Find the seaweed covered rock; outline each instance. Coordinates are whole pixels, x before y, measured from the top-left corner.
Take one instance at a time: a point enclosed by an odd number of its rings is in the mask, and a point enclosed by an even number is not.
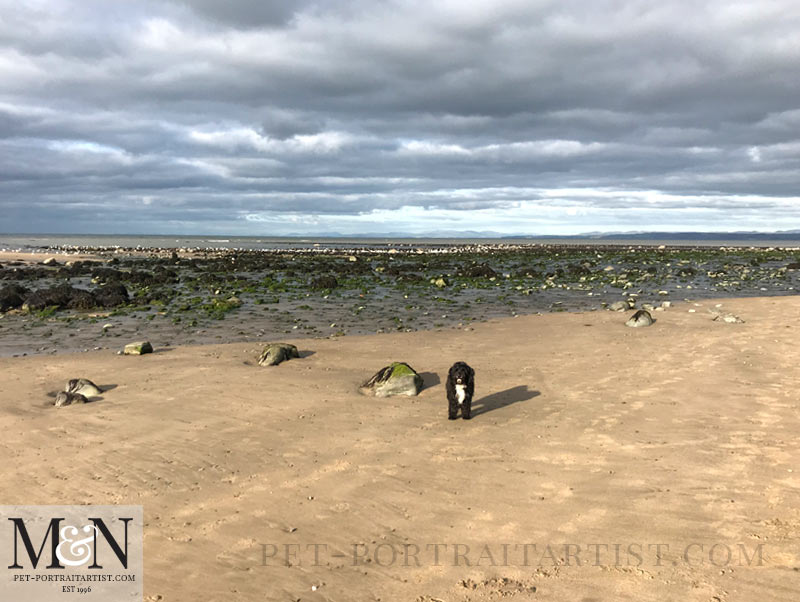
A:
[[[489,265],[484,263],[485,264],[478,264],[464,267],[459,270],[459,275],[471,278],[497,278],[498,276],[497,272],[490,267]]]
[[[139,342],[135,342],[125,345],[123,352],[124,355],[141,355],[151,353],[153,353],[153,348],[150,342],[146,341],[141,341]]]
[[[276,365],[284,361],[295,358],[299,358],[299,353],[297,347],[293,345],[285,343],[271,343],[266,345],[259,357],[258,362],[260,366],[269,366]]]
[[[378,371],[373,377],[361,385],[360,389],[361,393],[378,397],[384,397],[400,395],[413,396],[418,395],[423,385],[423,379],[414,369],[404,362],[395,362]]]
[[[607,308],[611,311],[616,311],[620,312],[630,310],[631,306],[628,301],[618,301],[610,304]]]
[[[12,284],[0,289],[0,311],[6,311],[10,309],[15,309],[21,307],[25,299],[29,293],[28,289],[20,285]]]
[[[73,309],[88,309],[96,306],[94,296],[88,291],[80,289],[74,288],[66,284],[56,286],[46,289],[41,289],[33,292],[28,295],[23,304],[23,309],[30,310],[39,310],[49,307],[54,307]]]
[[[125,286],[118,282],[112,282],[98,288],[93,292],[97,305],[107,308],[127,304],[129,300],[129,295]]]
[[[316,290],[320,290],[333,289],[338,287],[338,282],[336,278],[332,276],[322,276],[313,279],[310,285],[312,289]]]

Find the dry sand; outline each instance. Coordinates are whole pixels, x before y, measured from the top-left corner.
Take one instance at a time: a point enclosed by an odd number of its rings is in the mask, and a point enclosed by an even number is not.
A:
[[[257,350],[252,343],[178,348],[140,357],[117,356],[108,351],[58,357],[0,358],[0,427],[3,431],[0,504],[138,504],[145,512],[145,600],[255,600],[415,601],[562,600],[796,601],[800,591],[800,379],[798,341],[800,297],[723,300],[723,308],[747,320],[743,325],[712,322],[707,301],[690,314],[684,304],[653,314],[659,321],[648,329],[625,329],[623,314],[607,312],[531,316],[479,324],[472,329],[296,341],[308,356],[269,369],[253,365]],[[427,386],[418,398],[372,399],[355,392],[361,381],[392,360],[404,360],[424,374]],[[477,370],[475,414],[471,421],[447,421],[444,385],[447,369],[454,360],[465,360]],[[95,403],[58,409],[46,406],[47,394],[76,376],[114,387]],[[284,565],[286,544],[295,555]]]

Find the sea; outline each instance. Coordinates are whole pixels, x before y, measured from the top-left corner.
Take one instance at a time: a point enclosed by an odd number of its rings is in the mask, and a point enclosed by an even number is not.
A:
[[[184,249],[254,250],[349,249],[430,248],[475,245],[535,245],[539,244],[589,246],[593,245],[652,246],[765,247],[800,248],[800,239],[782,239],[778,237],[744,238],[737,236],[714,238],[686,238],[681,235],[661,238],[611,237],[524,237],[502,238],[397,238],[365,237],[350,238],[330,237],[205,236],[199,235],[105,235],[63,234],[0,234],[0,251],[42,252],[62,248],[102,248],[145,249],[149,248]]]

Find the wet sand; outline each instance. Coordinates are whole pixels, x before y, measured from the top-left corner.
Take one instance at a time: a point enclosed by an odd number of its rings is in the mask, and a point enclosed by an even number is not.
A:
[[[111,351],[0,359],[1,494],[5,504],[140,504],[145,512],[145,600],[349,600],[481,601],[500,600],[795,600],[800,583],[800,421],[797,322],[800,297],[707,300],[657,313],[652,328],[624,328],[625,313],[561,313],[494,320],[465,329],[295,340],[305,357],[269,369],[255,366],[259,343],[175,347],[141,357],[118,356]],[[415,398],[374,399],[357,394],[358,385],[385,364],[405,360],[425,376],[426,388]],[[477,370],[473,420],[447,421],[444,382],[449,365],[464,359]],[[48,394],[78,376],[112,388],[92,404],[57,409],[47,405]],[[709,308],[732,312],[746,321],[740,324],[713,322]]]

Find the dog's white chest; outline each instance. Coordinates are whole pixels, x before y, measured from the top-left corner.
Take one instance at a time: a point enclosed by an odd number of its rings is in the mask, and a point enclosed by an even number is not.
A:
[[[458,404],[463,404],[466,396],[466,385],[462,384],[455,385],[456,393]]]

